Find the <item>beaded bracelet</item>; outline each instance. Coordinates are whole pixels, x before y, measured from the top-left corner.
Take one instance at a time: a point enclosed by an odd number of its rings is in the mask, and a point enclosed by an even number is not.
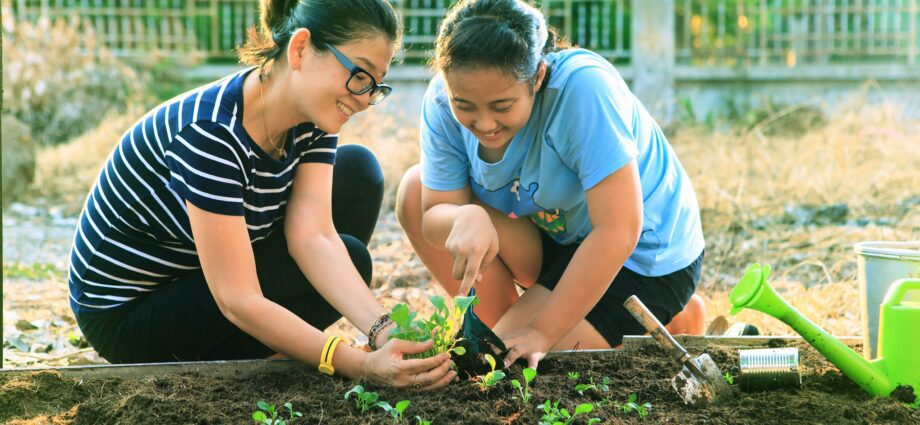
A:
[[[392,322],[389,313],[383,313],[374,323],[368,333],[368,344],[371,349],[375,351],[378,349],[376,343],[376,339],[380,331]]]

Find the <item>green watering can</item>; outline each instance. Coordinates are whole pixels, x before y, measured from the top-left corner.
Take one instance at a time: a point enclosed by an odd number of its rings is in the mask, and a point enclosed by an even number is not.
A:
[[[734,287],[729,295],[733,307],[731,311],[733,315],[745,308],[757,310],[775,317],[788,325],[865,391],[871,395],[887,397],[899,386],[908,386],[913,391],[914,401],[906,400],[914,407],[920,406],[920,303],[904,299],[909,291],[920,291],[920,279],[915,278],[899,280],[893,284],[887,293],[881,306],[878,358],[868,361],[808,319],[778,296],[767,281],[771,271],[770,266],[755,263],[748,267],[740,282]]]

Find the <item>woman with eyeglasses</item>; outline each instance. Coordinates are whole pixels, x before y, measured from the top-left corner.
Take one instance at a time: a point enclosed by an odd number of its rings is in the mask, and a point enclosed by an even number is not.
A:
[[[474,310],[507,345],[506,365],[520,358],[534,368],[547,351],[619,347],[623,336],[646,333],[623,307],[624,300],[635,293],[674,333],[701,333],[705,311],[700,298],[694,294],[700,275],[704,244],[697,201],[691,183],[663,133],[608,61],[593,52],[560,46],[538,10],[520,0],[469,0],[456,3],[440,26],[433,62],[437,75],[430,83],[422,105],[421,162],[404,175],[398,194],[397,216],[419,257],[449,293],[466,295],[474,285],[481,302]]]
[[[359,146],[338,147],[337,133],[352,115],[382,101],[392,89],[381,83],[400,43],[401,29],[396,13],[386,0],[261,1],[261,29],[251,30],[247,43],[239,50],[241,60],[252,67],[176,97],[153,109],[123,135],[90,191],[75,235],[69,278],[71,306],[86,337],[101,356],[114,363],[242,359],[263,358],[279,354],[319,367],[320,372],[368,380],[381,384],[427,390],[445,387],[454,377],[447,354],[421,360],[403,360],[403,354],[425,352],[431,345],[387,339],[393,325],[370,291],[372,264],[367,247],[381,207],[383,175],[372,153]],[[368,336],[372,353],[353,348],[322,331],[343,315]]]

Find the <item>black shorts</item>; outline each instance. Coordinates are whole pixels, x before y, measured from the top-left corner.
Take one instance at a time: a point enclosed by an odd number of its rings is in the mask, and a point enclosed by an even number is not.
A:
[[[585,318],[606,340],[613,347],[620,346],[624,335],[642,335],[647,332],[631,315],[623,305],[626,299],[635,294],[663,324],[669,323],[685,306],[695,291],[700,278],[704,252],[688,266],[671,274],[655,277],[643,276],[623,267],[614,279],[607,291]],[[561,245],[541,231],[543,258],[538,284],[553,291],[580,244]]]

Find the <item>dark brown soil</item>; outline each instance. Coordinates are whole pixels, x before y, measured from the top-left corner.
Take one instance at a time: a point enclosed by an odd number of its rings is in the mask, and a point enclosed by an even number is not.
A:
[[[511,396],[517,394],[508,382],[510,377],[522,380],[519,366],[512,367],[506,380],[488,392],[482,392],[474,382],[457,383],[445,391],[423,394],[384,388],[371,388],[392,405],[403,399],[411,400],[404,423],[416,424],[416,415],[439,424],[538,424],[542,413],[535,408],[547,399],[559,400],[571,413],[579,403],[598,403],[606,398],[622,403],[635,393],[638,403],[652,403],[647,418],[640,419],[636,412],[624,413],[607,404],[595,409],[588,417],[598,417],[605,423],[708,423],[723,424],[810,423],[920,423],[920,412],[894,399],[870,397],[808,346],[792,344],[800,349],[803,387],[750,393],[738,392],[734,399],[717,407],[696,408],[683,405],[668,382],[678,368],[658,346],[646,346],[635,351],[612,353],[580,353],[553,355],[541,362],[539,374],[532,386],[533,399],[526,405]],[[107,424],[165,424],[170,423],[232,424],[252,423],[250,417],[258,400],[281,404],[291,401],[295,409],[305,415],[294,424],[344,424],[393,423],[381,409],[375,409],[364,415],[359,414],[351,400],[344,400],[343,395],[356,383],[336,378],[327,378],[304,366],[284,374],[274,373],[247,380],[209,378],[194,374],[136,380],[114,379],[66,380],[55,372],[43,372],[28,376],[13,377],[0,375],[0,422]],[[710,345],[705,350],[726,371],[737,373],[737,349]],[[605,375],[612,381],[608,392],[578,394],[575,383],[600,382]],[[568,379],[567,372],[580,372],[578,381]],[[578,425],[587,422],[579,417]]]

